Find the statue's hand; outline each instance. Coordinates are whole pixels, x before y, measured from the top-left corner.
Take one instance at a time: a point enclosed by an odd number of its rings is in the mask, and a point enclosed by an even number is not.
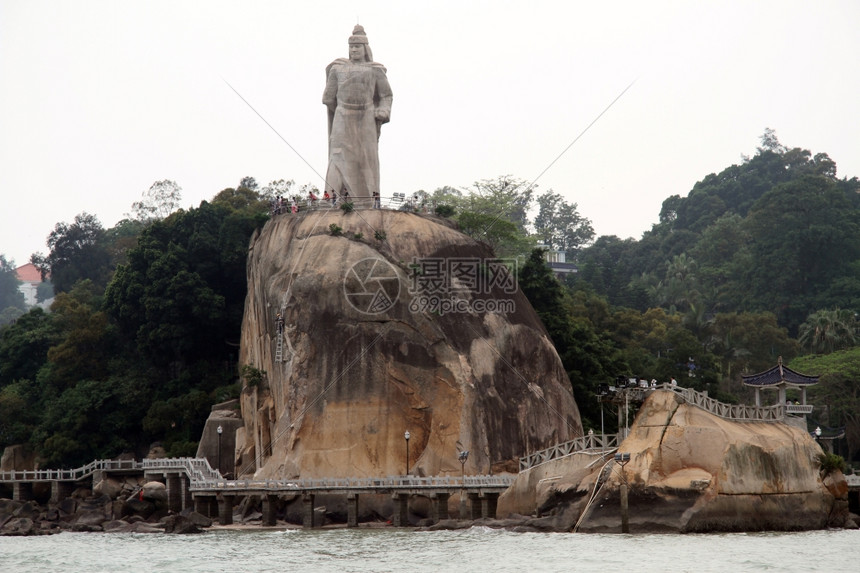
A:
[[[380,122],[384,123],[389,121],[389,115],[388,111],[381,109],[377,109],[375,112],[375,119]]]

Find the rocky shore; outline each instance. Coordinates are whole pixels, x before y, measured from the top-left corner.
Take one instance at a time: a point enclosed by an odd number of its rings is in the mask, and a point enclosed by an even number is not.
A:
[[[0,535],[13,536],[52,534],[64,531],[90,532],[178,533],[198,533],[213,523],[211,519],[189,509],[176,514],[167,510],[167,497],[164,484],[157,482],[139,483],[137,479],[120,480],[109,478],[98,483],[93,489],[79,488],[69,497],[57,502],[40,503],[36,500],[24,501],[0,499]]]

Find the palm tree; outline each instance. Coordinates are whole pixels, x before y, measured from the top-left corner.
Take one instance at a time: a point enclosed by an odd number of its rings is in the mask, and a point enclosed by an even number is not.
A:
[[[798,341],[804,348],[815,353],[830,353],[836,350],[850,347],[855,345],[857,341],[856,331],[857,327],[857,319],[852,311],[837,308],[832,310],[819,310],[810,315],[800,327]]]

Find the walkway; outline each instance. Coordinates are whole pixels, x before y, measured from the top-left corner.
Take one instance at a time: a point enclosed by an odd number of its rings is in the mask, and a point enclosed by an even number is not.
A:
[[[205,459],[189,458],[162,458],[141,460],[97,460],[79,468],[68,470],[0,471],[0,484],[12,484],[14,500],[27,500],[33,498],[33,485],[37,483],[51,483],[51,501],[57,502],[71,495],[75,487],[88,484],[90,488],[110,475],[142,475],[147,479],[163,480],[166,484],[168,509],[178,512],[190,507],[209,517],[218,517],[223,525],[232,523],[234,503],[237,497],[258,496],[263,500],[263,525],[275,525],[275,502],[282,496],[301,496],[303,501],[303,519],[305,527],[314,527],[314,503],[316,494],[347,495],[348,526],[357,526],[359,495],[391,494],[396,509],[393,521],[395,525],[406,525],[409,497],[416,495],[428,497],[433,503],[433,520],[448,519],[448,499],[455,492],[470,500],[470,516],[474,519],[482,517],[495,517],[497,497],[515,480],[512,476],[417,477],[409,476],[393,476],[381,478],[332,478],[289,480],[226,480]]]
[[[785,421],[787,415],[796,414],[810,414],[814,406],[810,405],[781,404],[770,406],[753,406],[724,403],[709,397],[707,393],[666,383],[652,387],[629,387],[616,389],[614,403],[624,404],[622,396],[630,402],[643,402],[651,392],[662,390],[673,392],[678,395],[687,403],[722,418],[739,422],[758,422],[781,423]],[[550,461],[581,452],[594,452],[602,455],[612,453],[617,449],[619,442],[619,434],[589,434],[564,443],[555,445],[520,458],[519,470],[523,471]]]

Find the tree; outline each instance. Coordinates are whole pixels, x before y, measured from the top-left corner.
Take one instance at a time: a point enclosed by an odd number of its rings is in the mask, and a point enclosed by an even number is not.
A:
[[[857,320],[855,312],[837,308],[832,310],[820,310],[811,314],[804,323],[800,325],[798,341],[803,348],[817,354],[828,353],[854,346],[857,342]]]
[[[592,241],[594,237],[594,231],[590,221],[579,214],[577,210],[577,205],[568,203],[558,194],[549,189],[537,198],[539,209],[534,221],[535,233],[540,241],[551,248],[565,251],[568,258],[573,260],[581,248]]]
[[[526,181],[514,178],[508,175],[499,177],[493,180],[487,179],[475,182],[472,187],[464,190],[459,197],[454,193],[441,193],[439,189],[431,196],[438,200],[442,197],[447,197],[446,203],[451,204],[456,207],[458,211],[468,211],[485,215],[492,221],[506,220],[514,224],[523,235],[527,234],[527,228],[529,223],[528,214],[531,205],[534,189],[528,185]]]
[[[20,315],[26,308],[25,298],[23,293],[19,289],[20,282],[17,277],[14,262],[8,261],[3,254],[0,254],[0,312],[6,311],[6,309],[11,309],[20,311],[20,313],[10,313]],[[0,316],[0,326],[6,322]]]
[[[853,208],[833,180],[820,176],[806,175],[788,183],[777,186],[763,196],[749,213],[744,226],[752,240],[750,248],[753,263],[748,286],[754,308],[773,311],[792,333],[812,310],[822,303],[821,293],[826,293],[835,278],[846,274],[852,262],[860,257],[860,212]]]
[[[520,243],[527,239],[519,233],[515,224],[505,219],[499,219],[491,215],[470,211],[463,211],[457,215],[457,221],[462,232],[489,245],[495,254],[499,256],[506,256],[519,253]]]
[[[584,426],[599,427],[600,412],[596,399],[596,390],[599,383],[611,381],[621,370],[626,370],[626,366],[618,358],[618,353],[608,339],[600,334],[586,316],[574,316],[571,312],[572,303],[567,298],[563,288],[544,261],[542,249],[534,249],[519,274],[519,287],[532,305],[546,328],[568,374]]]
[[[106,285],[111,273],[111,258],[104,242],[105,232],[97,217],[84,212],[76,216],[72,225],[64,222],[57,224],[49,236],[47,242],[50,252],[43,262],[50,268],[51,278],[56,292],[67,292],[79,280],[88,279],[101,288]],[[33,258],[39,260],[40,255],[36,254]]]
[[[778,325],[776,316],[769,312],[731,312],[717,314],[708,326],[705,344],[707,350],[715,355],[719,362],[722,388],[727,392],[739,394],[743,391],[739,376],[743,373],[756,373],[771,368],[781,356],[787,361],[798,354],[798,344],[788,336],[787,329]]]
[[[287,180],[282,179],[278,180],[274,180],[262,188],[260,194],[263,199],[270,202],[276,199],[276,197],[285,197],[289,196],[292,188],[295,184],[295,180]]]
[[[161,180],[153,183],[148,190],[143,193],[141,201],[132,203],[132,215],[127,215],[128,218],[132,218],[147,224],[164,219],[173,212],[180,207],[182,195],[181,187],[173,180]]]
[[[34,380],[38,371],[47,360],[48,351],[58,339],[59,335],[55,326],[53,315],[46,313],[41,307],[34,307],[27,313],[23,315],[14,323],[0,329],[0,387],[18,380],[28,379]]]
[[[819,376],[819,384],[809,390],[809,399],[816,407],[815,411],[821,424],[833,427],[845,427],[849,459],[854,459],[860,449],[860,347],[846,350],[840,350],[826,355],[818,354],[801,356],[791,361],[788,366],[794,370]]]

